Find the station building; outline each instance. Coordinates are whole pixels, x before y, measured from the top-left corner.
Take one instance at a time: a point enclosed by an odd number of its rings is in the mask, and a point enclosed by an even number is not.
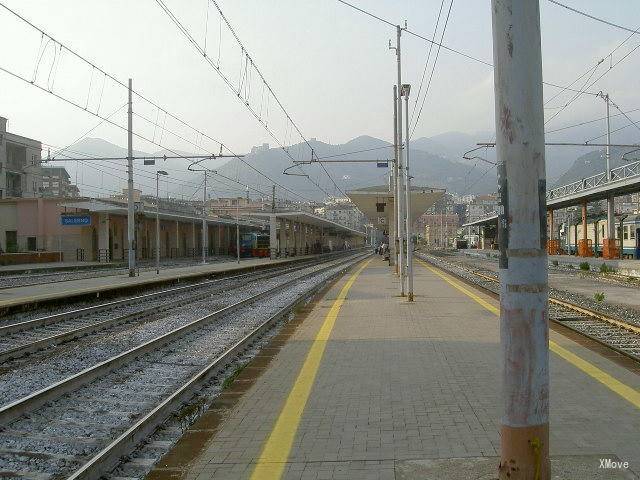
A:
[[[36,252],[46,259],[41,261],[83,261],[116,262],[124,261],[128,258],[127,203],[123,198],[94,198],[32,197],[0,199],[0,251],[5,258],[0,258],[0,263],[31,263]],[[280,212],[276,236],[277,256],[287,256],[330,251],[363,245],[365,234],[306,212]],[[184,258],[200,256],[202,251],[202,216],[193,208],[172,208],[171,202],[161,202],[159,206],[160,234],[160,258]],[[269,217],[257,214],[245,214],[238,217],[209,215],[206,219],[206,246],[209,255],[224,255],[235,254],[237,225],[241,235],[254,232],[269,234]],[[156,240],[156,208],[142,199],[137,191],[134,197],[136,209],[135,226],[138,260],[155,259]],[[7,254],[13,255],[10,261]]]

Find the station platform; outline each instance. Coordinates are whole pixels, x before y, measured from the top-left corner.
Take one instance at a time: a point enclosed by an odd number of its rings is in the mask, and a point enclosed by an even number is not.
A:
[[[179,267],[161,268],[157,275],[155,269],[141,268],[135,277],[129,277],[127,271],[121,271],[112,275],[106,275],[56,282],[55,279],[47,283],[0,289],[0,313],[14,310],[19,307],[24,308],[55,301],[81,297],[89,295],[106,295],[131,290],[195,279],[212,274],[223,274],[261,268],[272,265],[297,262],[317,257],[318,255],[301,256],[282,258],[271,260],[267,258],[254,258],[242,259],[239,264],[235,261],[216,262]]]
[[[263,480],[288,479],[496,479],[499,449],[499,334],[497,301],[431,267],[416,261],[413,304],[398,296],[398,281],[378,255],[343,277],[278,333],[212,404],[146,477],[153,480],[178,479],[240,479]],[[640,367],[551,331],[551,450],[554,479],[633,479],[640,470]],[[628,470],[601,470],[601,459],[629,461]]]
[[[575,268],[579,268],[579,265],[584,262],[589,263],[591,270],[598,271],[604,263],[607,267],[615,269],[619,274],[640,278],[640,260],[630,259],[604,259],[600,257],[583,257],[572,255],[548,255],[549,264],[555,261],[560,265],[571,265]],[[499,259],[500,254],[499,250],[477,249],[468,249],[459,251],[471,257]]]
[[[111,268],[115,265],[111,263],[89,262],[78,262],[50,262],[23,264],[7,265],[0,265],[0,275],[10,275],[28,272],[45,272],[61,270],[74,270],[102,268]]]

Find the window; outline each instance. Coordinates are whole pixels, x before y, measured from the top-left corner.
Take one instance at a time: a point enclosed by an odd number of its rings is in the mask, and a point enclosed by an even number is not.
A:
[[[37,238],[35,237],[27,237],[27,250],[32,251],[36,251],[37,249]]]
[[[636,235],[635,228],[635,226],[631,226],[630,229],[630,237],[631,239],[635,239]]]
[[[6,251],[9,253],[16,253],[17,251],[17,231],[6,231],[5,233],[5,237]]]
[[[629,238],[629,226],[625,226],[624,228],[623,239],[626,240]]]

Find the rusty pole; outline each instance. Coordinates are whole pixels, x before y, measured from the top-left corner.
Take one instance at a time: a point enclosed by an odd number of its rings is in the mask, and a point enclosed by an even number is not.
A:
[[[501,455],[499,474],[500,480],[546,480],[550,479],[549,446],[548,291],[546,239],[546,195],[543,97],[539,0],[492,0],[493,45],[498,171],[500,247],[500,322],[502,357],[502,400]]]

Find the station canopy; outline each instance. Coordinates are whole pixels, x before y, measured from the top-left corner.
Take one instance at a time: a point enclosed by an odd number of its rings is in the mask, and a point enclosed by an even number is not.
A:
[[[352,236],[356,236],[365,237],[365,232],[353,229],[341,224],[311,213],[302,211],[279,211],[274,212],[253,212],[241,214],[246,217],[267,220],[271,215],[275,215],[277,219],[282,219],[290,221],[300,222],[304,224],[323,228],[326,233],[333,234],[346,234]]]
[[[351,200],[362,212],[375,227],[382,230],[386,230],[393,217],[394,205],[393,194],[386,185],[367,187],[360,189],[348,191],[347,195]],[[445,190],[436,188],[419,186],[412,186],[411,191],[411,207],[410,218],[413,223],[444,195]]]

